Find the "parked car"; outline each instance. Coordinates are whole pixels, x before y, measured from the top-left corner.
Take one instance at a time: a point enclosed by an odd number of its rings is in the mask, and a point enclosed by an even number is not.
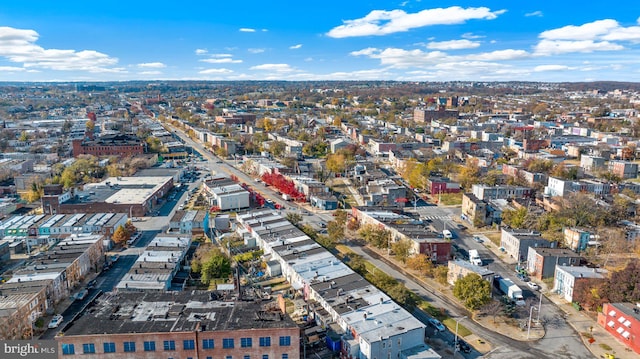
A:
[[[533,290],[538,290],[539,288],[539,286],[535,283],[530,281],[526,283],[528,284],[527,285]]]
[[[484,241],[483,239],[476,235],[474,235],[473,238],[473,240],[479,243],[483,243]]]
[[[456,347],[457,346],[456,350],[462,352],[467,353],[471,352],[471,348],[469,345],[469,344],[462,340],[458,339],[457,343]]]
[[[434,318],[430,318],[428,321],[437,331],[441,331],[442,332],[446,330],[446,327],[438,320]]]
[[[90,280],[87,284],[87,288],[94,288],[96,286],[97,282],[94,278],[93,280]]]
[[[520,273],[518,273],[517,276],[519,279],[525,282],[529,282],[529,277],[527,275]]]
[[[88,291],[87,289],[83,289],[79,291],[79,292],[75,294],[74,299],[77,300],[83,300],[88,295]]]
[[[63,316],[59,314],[56,314],[49,323],[48,326],[48,328],[56,328],[60,325],[63,320]]]

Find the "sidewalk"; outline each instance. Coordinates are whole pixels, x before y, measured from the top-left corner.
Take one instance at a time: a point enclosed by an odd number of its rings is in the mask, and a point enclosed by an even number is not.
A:
[[[565,317],[567,321],[577,332],[586,347],[598,358],[605,358],[605,354],[612,354],[615,358],[626,359],[637,359],[638,355],[619,342],[599,325],[594,317],[595,313],[582,311],[578,311],[560,295],[549,292],[546,292],[546,297],[565,313]],[[590,337],[593,337],[593,343],[590,343]]]
[[[487,329],[519,341],[535,341],[544,337],[546,333],[544,327],[531,322],[531,329],[529,332],[524,328],[519,328],[498,318],[494,324],[493,318],[488,316],[482,317],[473,316],[471,319],[476,323]],[[400,265],[395,261],[387,257],[384,252],[374,247],[367,247],[378,255],[379,259],[394,267],[407,275],[422,286],[429,289],[437,291],[439,295],[446,296],[451,303],[455,303],[459,306],[463,306],[459,302],[457,298],[454,297],[450,286],[444,286],[431,279],[423,278],[417,273]],[[484,340],[475,333],[463,338],[480,353],[486,353],[493,349],[490,343]]]

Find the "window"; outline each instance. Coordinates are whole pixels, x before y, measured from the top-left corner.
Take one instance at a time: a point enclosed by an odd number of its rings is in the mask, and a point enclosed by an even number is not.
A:
[[[241,347],[246,348],[252,347],[252,338],[241,338]]]
[[[135,352],[135,342],[123,342],[124,352]]]
[[[234,339],[232,338],[223,338],[223,348],[227,349],[232,348],[234,348]]]
[[[244,355],[243,359],[250,359],[250,355]]]
[[[267,347],[271,346],[271,337],[260,337],[259,340],[260,347]]]
[[[156,349],[155,341],[144,341],[144,351],[155,351]]]
[[[269,355],[267,354],[263,354],[262,357],[262,359],[269,359]]]
[[[65,355],[74,355],[75,353],[74,344],[62,344],[62,354]]]
[[[230,355],[228,355],[224,358],[227,359],[232,359],[232,356]]]
[[[289,336],[280,336],[279,339],[279,345],[282,346],[290,346],[291,344],[291,337]]]
[[[214,349],[214,339],[203,339],[203,343],[202,345],[203,349]]]
[[[207,356],[206,359],[213,359],[213,357],[209,356]]]
[[[171,351],[176,350],[175,347],[175,341],[173,340],[165,340],[163,343],[164,350],[167,351]]]
[[[103,345],[104,353],[115,353],[116,351],[115,343],[113,342],[104,342]]]
[[[289,359],[288,355],[287,353],[283,353],[281,359]]]
[[[194,350],[195,348],[195,341],[193,340],[183,340],[183,349],[186,350]]]
[[[95,353],[95,345],[92,343],[84,343],[83,346],[83,353],[86,354],[91,354]]]

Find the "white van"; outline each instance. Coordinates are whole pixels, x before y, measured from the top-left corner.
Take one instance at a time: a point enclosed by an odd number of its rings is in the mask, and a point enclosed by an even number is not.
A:
[[[450,231],[446,229],[445,228],[442,232],[444,238],[448,239],[452,239],[452,235],[451,231]]]

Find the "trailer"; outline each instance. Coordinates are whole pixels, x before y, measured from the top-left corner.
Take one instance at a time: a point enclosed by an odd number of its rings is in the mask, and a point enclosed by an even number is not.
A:
[[[512,301],[517,305],[520,306],[526,305],[525,304],[521,289],[509,279],[505,278],[499,278],[499,289]]]

